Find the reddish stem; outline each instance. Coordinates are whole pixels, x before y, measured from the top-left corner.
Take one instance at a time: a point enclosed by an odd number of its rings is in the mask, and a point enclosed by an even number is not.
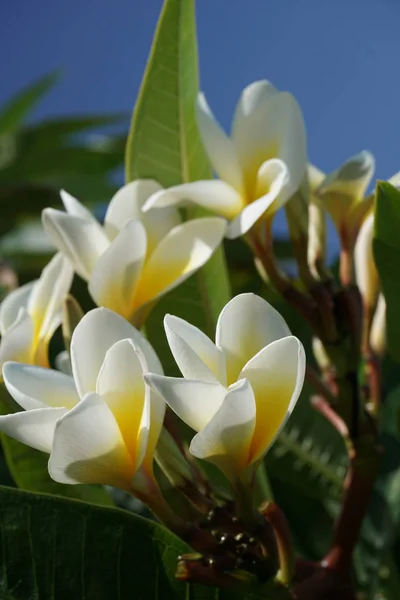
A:
[[[342,573],[348,573],[351,568],[353,551],[359,537],[361,526],[367,510],[379,465],[380,451],[379,447],[374,447],[372,455],[366,459],[359,459],[356,454],[352,457],[346,482],[346,490],[341,512],[335,527],[334,538],[330,550],[321,563],[322,567],[333,569]]]

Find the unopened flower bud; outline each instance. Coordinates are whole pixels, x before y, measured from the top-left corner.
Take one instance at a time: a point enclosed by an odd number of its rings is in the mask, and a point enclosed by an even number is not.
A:
[[[312,277],[308,265],[307,255],[309,242],[308,240],[309,218],[309,198],[308,179],[305,177],[300,187],[285,206],[286,217],[288,224],[290,237],[292,244],[295,258],[298,266],[300,279],[307,285],[312,283]]]
[[[356,281],[361,293],[366,310],[372,311],[376,304],[380,289],[379,278],[373,255],[373,247],[374,217],[372,212],[365,220],[358,235],[355,247],[355,273]]]
[[[331,217],[337,230],[344,248],[351,250],[360,227],[373,202],[373,196],[364,197],[369,185],[374,171],[375,163],[373,155],[366,151],[364,151],[351,158],[336,170],[327,175],[317,190],[317,194],[323,205]]]
[[[320,339],[315,336],[312,341],[312,347],[314,356],[318,365],[322,372],[323,372],[329,367],[331,362],[329,357]]]
[[[385,354],[386,348],[386,303],[383,295],[380,294],[373,319],[370,334],[370,346],[376,356],[381,357]]]
[[[317,189],[321,184],[324,178],[324,174],[318,168],[313,165],[308,165],[308,174],[310,195],[309,202],[308,249],[308,255],[307,259],[310,270],[313,276],[318,279],[324,278],[328,275],[324,268],[326,256],[326,223],[325,214],[321,203],[315,193]]]
[[[190,467],[187,461],[180,451],[171,435],[166,429],[162,429],[155,452],[155,460],[173,486],[179,488],[183,488],[186,482],[193,479]]]

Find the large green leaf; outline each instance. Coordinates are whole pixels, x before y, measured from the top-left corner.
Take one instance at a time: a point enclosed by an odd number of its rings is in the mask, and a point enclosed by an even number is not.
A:
[[[47,467],[49,457],[44,453],[33,449],[11,438],[4,434],[0,434],[1,443],[9,471],[16,485],[20,488],[28,491],[45,493],[83,500],[91,503],[109,506],[113,506],[113,502],[105,489],[100,486],[78,485],[79,486],[66,485],[57,483],[50,478]],[[13,411],[14,402],[6,394],[4,388],[0,388],[0,414],[7,414]]]
[[[55,84],[58,78],[57,73],[52,73],[40,79],[20,92],[17,96],[13,97],[0,111],[0,134],[7,134],[14,133],[20,126],[29,113],[34,109],[36,105],[42,98]]]
[[[194,0],[166,0],[160,17],[138,99],[134,112],[126,150],[126,177],[128,181],[138,178],[155,178],[165,187],[192,180],[210,178],[212,174],[200,140],[195,120],[195,103],[198,87],[197,51],[194,6]],[[162,318],[166,312],[171,312],[194,323],[212,336],[219,312],[230,298],[229,282],[222,247],[195,276],[164,298],[146,323],[147,333],[157,351],[166,363],[166,370],[173,364],[167,360],[169,355],[162,327]],[[198,212],[190,216],[200,216]]]
[[[9,600],[191,600],[287,600],[288,596],[284,589],[269,594],[270,586],[265,586],[259,593],[243,593],[189,585],[176,581],[174,577],[178,555],[189,550],[187,546],[162,526],[124,511],[91,506],[85,503],[23,492],[3,487],[0,491],[0,532],[2,542],[0,546],[0,597]]]
[[[387,182],[379,182],[377,186],[375,210],[375,225],[374,254],[387,306],[387,332],[389,352],[395,360],[400,361],[400,320],[398,316],[398,308],[400,300],[400,191]]]

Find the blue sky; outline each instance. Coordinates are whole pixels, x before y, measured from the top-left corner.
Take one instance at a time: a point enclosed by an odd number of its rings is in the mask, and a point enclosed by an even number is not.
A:
[[[400,169],[399,67],[400,45],[400,1],[393,0],[198,0],[197,9],[202,87],[214,111],[225,127],[229,127],[234,104],[241,89],[255,79],[268,78],[279,88],[290,90],[301,104],[307,125],[310,159],[324,170],[333,169],[347,157],[365,148],[373,151],[377,160],[377,176],[383,178]],[[0,104],[25,84],[55,68],[62,68],[64,79],[35,113],[35,118],[66,113],[130,111],[137,93],[162,0],[71,0],[64,2],[49,0],[3,2],[0,11],[0,45],[2,60],[0,64]]]

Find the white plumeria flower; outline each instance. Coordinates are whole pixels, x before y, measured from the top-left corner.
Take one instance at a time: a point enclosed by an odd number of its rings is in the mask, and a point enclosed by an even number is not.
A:
[[[366,192],[370,184],[375,168],[375,161],[373,155],[367,151],[363,151],[352,157],[336,170],[326,176],[315,191],[323,206],[332,219],[343,244],[348,250],[352,250],[359,230],[363,221],[370,210],[373,202],[373,195],[365,196]]]
[[[89,312],[78,324],[72,336],[71,347],[72,377],[59,371],[7,361],[3,368],[4,382],[10,394],[24,411],[0,417],[0,430],[23,443],[50,454],[49,473],[54,480],[67,484],[90,483],[106,484],[132,491],[135,473],[151,477],[154,449],[161,430],[165,411],[165,402],[143,382],[142,373],[149,370],[162,375],[162,367],[152,347],[136,329],[122,317],[102,307]]]
[[[172,378],[149,373],[144,376],[149,385],[160,394],[181,419],[197,432],[190,445],[190,452],[195,456],[215,463],[233,483],[248,466],[260,460],[273,442],[294,408],[302,388],[305,372],[305,357],[302,343],[291,334],[284,320],[274,308],[261,298],[252,294],[242,294],[230,301],[221,312],[217,325],[215,345],[203,332],[181,319],[170,315],[165,316],[165,328],[170,348],[184,378]]]
[[[153,207],[165,207],[184,201],[191,201],[227,218],[230,222],[226,237],[235,238],[246,233],[262,217],[271,217],[299,188],[305,174],[307,165],[306,134],[301,110],[293,96],[287,92],[280,92],[268,81],[257,81],[245,88],[239,98],[233,120],[231,137],[227,136],[215,119],[203,94],[199,95],[197,105],[197,122],[201,138],[213,168],[219,179],[188,183],[155,193],[144,206],[145,211]]]
[[[58,252],[43,270],[39,279],[23,286],[11,292],[0,305],[0,332],[1,336],[0,349],[0,374],[3,363],[10,360],[46,367],[49,365],[48,354],[48,346],[51,338],[61,322],[62,314],[62,305],[69,291],[73,276],[73,268],[68,260]]]
[[[224,219],[212,218],[197,219],[181,224],[178,211],[173,208],[152,211],[145,215],[141,212],[142,205],[151,194],[162,189],[159,184],[151,180],[139,180],[122,187],[112,199],[107,211],[103,227],[88,210],[74,198],[63,191],[61,197],[67,213],[49,208],[43,211],[43,224],[55,244],[71,261],[77,273],[88,282],[89,292],[97,305],[109,308],[131,321],[136,322],[140,310],[183,281],[205,264],[222,240],[225,230]]]

